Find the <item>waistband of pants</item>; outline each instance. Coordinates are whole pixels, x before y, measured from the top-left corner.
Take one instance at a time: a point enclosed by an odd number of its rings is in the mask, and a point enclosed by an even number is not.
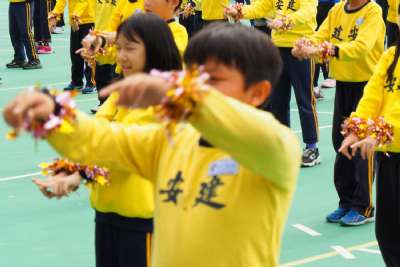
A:
[[[153,230],[153,219],[135,218],[126,217],[119,215],[115,213],[105,213],[97,211],[96,210],[95,218],[95,222],[98,223],[108,224],[116,226],[125,229],[143,232],[152,232]]]

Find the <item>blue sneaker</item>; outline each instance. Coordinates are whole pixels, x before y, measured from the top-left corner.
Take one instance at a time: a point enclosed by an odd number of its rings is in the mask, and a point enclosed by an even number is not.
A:
[[[367,217],[361,214],[354,210],[349,210],[349,212],[340,220],[340,224],[343,226],[356,226],[365,224],[370,222],[374,222],[375,218],[374,216],[370,217]]]
[[[90,94],[95,92],[96,90],[96,88],[92,85],[86,85],[81,92],[83,93],[81,94]]]
[[[347,214],[349,210],[348,209],[340,208],[340,207],[334,211],[326,217],[327,222],[334,223],[339,223],[342,218]]]
[[[63,91],[71,91],[76,90],[80,90],[84,87],[81,85],[75,85],[71,83],[63,89],[65,90]]]

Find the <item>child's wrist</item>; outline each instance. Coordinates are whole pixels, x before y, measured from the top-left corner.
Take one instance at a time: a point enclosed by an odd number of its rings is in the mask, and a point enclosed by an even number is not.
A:
[[[153,70],[151,73],[152,76],[163,78],[165,80],[171,85],[160,105],[158,105],[155,109],[156,114],[159,119],[166,124],[166,129],[169,136],[173,134],[176,126],[178,123],[187,121],[203,98],[207,91],[205,83],[209,77],[207,73],[203,72],[202,68],[195,68],[195,69],[176,72],[160,72]]]
[[[346,137],[352,134],[356,136],[361,140],[370,137],[376,140],[378,146],[382,146],[390,144],[393,140],[393,126],[386,122],[383,117],[378,117],[374,119],[365,119],[354,117],[346,119],[342,125],[342,132],[341,130],[342,135]]]
[[[50,90],[46,88],[41,89],[32,87],[31,90],[34,90],[40,92],[50,99],[51,99],[52,107],[49,107],[45,110],[52,110],[51,114],[47,115],[42,115],[46,118],[41,118],[37,117],[30,120],[25,121],[23,128],[26,131],[32,134],[35,139],[43,139],[48,137],[52,132],[59,131],[63,133],[67,133],[71,132],[73,128],[71,124],[75,122],[76,116],[76,104],[72,98],[77,92],[59,92],[56,90]],[[18,136],[18,132],[14,130],[7,135],[8,139],[14,139]]]
[[[108,170],[104,168],[101,168],[95,165],[91,166],[74,163],[66,159],[57,159],[51,163],[40,163],[41,170],[43,175],[47,176],[48,175],[54,176],[64,172],[67,176],[79,173],[80,178],[87,184],[98,184],[102,186],[107,185],[110,183]],[[76,181],[78,184],[80,180],[77,179]]]

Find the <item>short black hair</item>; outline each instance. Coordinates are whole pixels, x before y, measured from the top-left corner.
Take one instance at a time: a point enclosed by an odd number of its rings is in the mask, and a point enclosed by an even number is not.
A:
[[[143,42],[146,50],[146,62],[144,72],[150,72],[153,68],[164,71],[177,70],[182,70],[182,60],[171,31],[167,23],[162,19],[156,15],[151,13],[142,13],[138,14],[134,14],[122,23],[117,30],[117,39],[121,34],[130,41],[138,42],[138,37]]]
[[[257,30],[240,24],[218,23],[214,23],[199,32],[190,40],[184,56],[184,63],[188,66],[201,65],[205,64],[207,60],[211,59],[228,66],[236,68],[242,73],[245,79],[246,87],[261,81],[268,80],[274,86],[280,77],[282,69],[282,62],[278,48],[274,45],[269,37],[265,34]]]

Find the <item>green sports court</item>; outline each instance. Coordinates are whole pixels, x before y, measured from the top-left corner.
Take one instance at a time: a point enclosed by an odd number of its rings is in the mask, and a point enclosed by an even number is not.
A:
[[[51,160],[57,156],[44,141],[35,143],[27,134],[13,142],[4,139],[9,127],[0,118],[0,266],[27,267],[65,267],[70,266],[79,267],[94,266],[94,214],[89,204],[87,190],[83,187],[66,199],[58,200],[46,200],[32,183],[30,179],[39,177],[38,163]],[[334,89],[324,90],[325,99],[318,104],[320,135],[320,150],[322,157],[322,164],[313,168],[301,170],[295,197],[285,230],[281,255],[281,266],[339,267],[346,266],[375,267],[384,266],[374,235],[374,224],[351,228],[325,223],[325,216],[337,207],[338,200],[333,182],[333,171],[334,153],[331,143],[331,127]],[[12,49],[8,33],[8,1],[0,1],[0,76],[2,80],[0,87],[0,111],[4,108],[5,104],[13,97],[28,86],[36,83],[61,88],[69,83],[70,66],[69,53],[69,35],[67,30],[64,34],[53,35],[54,54],[40,56],[43,68],[39,70],[14,70],[6,69],[5,64],[12,59]],[[97,94],[77,96],[79,107],[87,112],[97,104]],[[295,102],[292,106],[292,127],[300,137],[300,128]]]

